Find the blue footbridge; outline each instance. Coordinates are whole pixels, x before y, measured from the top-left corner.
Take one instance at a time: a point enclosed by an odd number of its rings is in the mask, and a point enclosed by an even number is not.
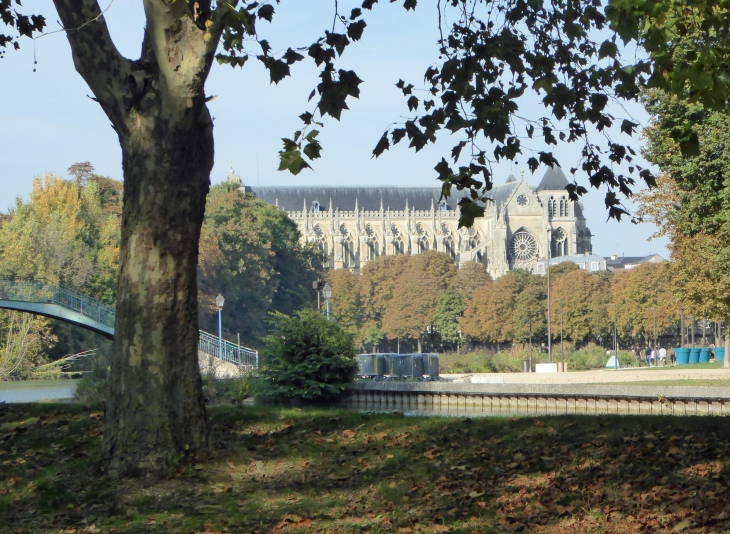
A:
[[[11,280],[0,279],[0,308],[36,314],[63,321],[94,331],[110,339],[114,339],[115,323],[115,308],[75,290],[59,285],[39,281]],[[259,355],[257,351],[223,340],[214,335],[200,330],[199,335],[198,350],[200,359],[217,360],[217,363],[235,367],[242,372],[249,371],[258,368]]]

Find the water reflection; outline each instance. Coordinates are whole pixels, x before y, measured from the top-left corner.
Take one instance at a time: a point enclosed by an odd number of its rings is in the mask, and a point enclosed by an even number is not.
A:
[[[0,382],[0,402],[13,403],[32,402],[69,399],[72,398],[76,387],[77,380],[38,380],[36,381]]]

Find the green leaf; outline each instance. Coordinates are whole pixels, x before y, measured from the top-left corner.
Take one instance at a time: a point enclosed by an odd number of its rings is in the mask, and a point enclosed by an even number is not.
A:
[[[266,4],[259,7],[258,12],[258,16],[260,19],[264,19],[268,21],[268,22],[272,22],[272,18],[274,14],[274,7],[270,4]]]
[[[278,170],[280,171],[289,170],[292,174],[297,175],[305,168],[311,168],[309,164],[302,158],[302,154],[297,145],[288,139],[282,139],[284,143],[284,149],[279,152],[280,158],[280,164]]]

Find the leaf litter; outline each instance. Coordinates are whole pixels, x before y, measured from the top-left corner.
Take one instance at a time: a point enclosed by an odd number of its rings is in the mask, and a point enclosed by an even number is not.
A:
[[[182,457],[156,476],[114,481],[98,476],[98,454],[103,425],[99,410],[76,404],[0,406],[0,524],[10,532],[86,533],[179,532],[404,532],[725,532],[730,518],[730,504],[725,497],[730,456],[730,420],[718,417],[554,416],[536,418],[474,419],[467,426],[445,418],[418,418],[328,410],[290,410],[218,406],[211,410],[221,448],[208,457]]]

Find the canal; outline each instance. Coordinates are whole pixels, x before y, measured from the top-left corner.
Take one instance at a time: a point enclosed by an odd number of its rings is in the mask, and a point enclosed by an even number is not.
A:
[[[32,402],[72,399],[78,380],[65,379],[67,380],[44,380],[12,381],[0,382],[0,403],[6,402],[9,403]]]

